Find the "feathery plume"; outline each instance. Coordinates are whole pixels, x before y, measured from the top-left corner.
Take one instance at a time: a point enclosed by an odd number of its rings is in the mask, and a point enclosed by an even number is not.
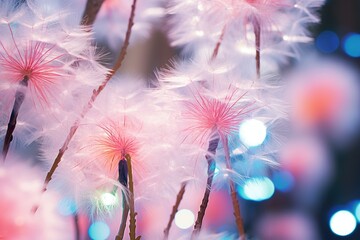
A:
[[[74,94],[81,83],[82,90],[96,83],[97,79],[83,80],[84,66],[86,65],[88,73],[92,73],[96,76],[105,74],[105,68],[97,67],[98,63],[93,60],[94,48],[87,49],[90,45],[90,35],[81,28],[68,28],[62,22],[64,17],[59,14],[46,17],[38,16],[39,12],[35,12],[28,7],[22,6],[15,10],[10,11],[2,1],[0,9],[6,13],[1,14],[0,30],[5,33],[0,37],[0,69],[2,73],[2,80],[0,86],[2,105],[3,110],[11,113],[3,147],[3,157],[5,158],[9,149],[18,118],[36,129],[40,130],[42,126],[46,126],[46,118],[42,119],[40,126],[30,120],[29,115],[23,118],[22,115],[31,111],[43,115],[42,111],[46,109],[51,112],[54,121],[57,117],[55,111],[62,108],[65,97],[74,99]],[[10,110],[10,102],[15,98],[13,106]]]

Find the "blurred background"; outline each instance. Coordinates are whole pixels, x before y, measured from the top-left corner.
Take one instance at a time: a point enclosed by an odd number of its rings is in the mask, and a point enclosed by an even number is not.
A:
[[[303,240],[322,239],[326,240],[349,239],[360,239],[360,129],[358,123],[359,100],[360,90],[359,86],[360,52],[360,0],[328,0],[320,12],[321,23],[311,28],[315,41],[309,46],[303,46],[300,64],[292,62],[287,65],[283,72],[294,71],[306,75],[306,70],[314,73],[319,70],[319,75],[313,74],[314,79],[290,86],[296,89],[296,98],[292,101],[294,109],[300,109],[295,117],[295,124],[305,125],[295,131],[289,142],[285,145],[280,157],[282,167],[271,171],[268,178],[257,180],[256,187],[252,186],[255,192],[245,192],[243,188],[238,190],[245,221],[245,227],[251,239],[270,240]],[[154,78],[154,70],[165,66],[169,59],[178,57],[180,50],[171,48],[161,29],[155,29],[149,40],[133,45],[123,70],[132,74],[142,72],[145,77]],[[210,202],[210,211],[214,212],[204,223],[215,231],[236,231],[230,220],[215,221],[223,217]],[[231,201],[226,198],[227,192],[220,190],[213,198],[223,198],[224,204]],[[299,68],[303,61],[315,61],[312,67]],[[318,56],[313,60],[308,60],[307,52],[313,55],[314,51]],[[184,213],[183,222],[191,221],[192,217]],[[346,101],[340,101],[342,95],[353,96]],[[303,115],[316,110],[316,115],[312,114],[308,119]],[[232,218],[231,210],[228,210],[228,217]]]
[[[292,117],[295,128],[280,154],[281,167],[270,171],[268,177],[245,182],[239,189],[240,202],[245,221],[245,227],[250,239],[269,240],[317,240],[360,239],[360,137],[359,118],[360,80],[359,76],[360,62],[360,0],[328,0],[320,12],[321,23],[311,28],[315,40],[310,46],[304,45],[299,64],[294,61],[285,65],[284,74],[291,72],[290,77],[296,79],[300,76],[310,78],[299,83],[295,80],[289,84],[289,91],[295,90],[294,99],[290,100],[294,110]],[[153,30],[148,38],[141,38],[131,44],[125,63],[120,71],[124,74],[130,74],[155,80],[155,70],[165,66],[170,59],[179,57],[180,49],[175,49],[170,46],[161,23],[157,23],[158,28]],[[227,191],[222,188],[213,193],[212,199],[224,202],[220,211],[219,206],[211,203],[204,224],[214,232],[229,231],[237,231],[230,208],[225,207],[230,201]],[[89,237],[93,239],[102,239],[110,232],[105,222],[89,221],[79,216],[80,228],[88,232]],[[193,215],[183,208],[174,222],[179,229],[192,228]],[[77,209],[64,199],[58,207],[64,215],[72,215]],[[109,47],[108,43],[98,43],[109,54],[106,58],[114,59],[118,51],[117,47]],[[315,52],[319,55],[308,60],[307,52]],[[143,223],[140,215],[138,227],[146,229]],[[303,61],[308,61],[310,66],[301,66]],[[314,60],[316,64],[310,64]]]
[[[308,98],[309,104],[308,108],[313,108],[319,102],[319,106],[315,107],[317,112],[323,112],[324,116],[314,116],[311,121],[318,121],[295,131],[293,138],[284,147],[280,159],[282,167],[271,171],[268,178],[257,182],[258,193],[255,188],[255,193],[244,193],[244,189],[239,189],[241,205],[245,220],[245,227],[251,239],[270,240],[303,240],[322,239],[326,240],[349,239],[360,239],[360,130],[357,117],[359,109],[358,99],[360,92],[359,84],[360,54],[360,0],[327,0],[325,5],[320,12],[321,16],[321,23],[311,28],[314,38],[313,45],[305,46],[300,62],[307,61],[307,51],[318,54],[315,66],[311,71],[316,71],[317,67],[325,72],[312,81],[305,81],[301,84],[294,85],[298,92],[302,89],[309,94],[313,91],[313,96],[299,94],[294,104]],[[143,70],[145,76],[152,77],[154,69],[164,66],[169,58],[176,56],[179,50],[163,46],[168,46],[166,38],[159,30],[155,30],[150,41],[144,42],[144,48],[130,53],[127,63],[126,71],[139,72],[133,69],[137,53],[143,57],[145,52],[150,56],[155,56]],[[205,224],[215,231],[236,230],[230,219],[225,226],[214,220],[222,217],[215,212]],[[337,109],[325,109],[327,104],[336,105],[338,94],[353,95],[352,102],[342,101]],[[284,72],[298,67],[296,63],[290,63]],[[210,204],[210,211],[215,211],[216,207]],[[231,210],[228,210],[228,217],[232,218]],[[334,122],[328,123],[329,118],[333,118]],[[340,74],[336,77],[331,70]],[[299,68],[304,72],[309,68]],[[228,194],[223,190],[223,197]],[[188,221],[185,213],[184,222]],[[221,195],[221,191],[215,196]],[[224,200],[230,202],[229,198]],[[325,97],[321,96],[323,92]],[[323,120],[318,118],[327,118]]]

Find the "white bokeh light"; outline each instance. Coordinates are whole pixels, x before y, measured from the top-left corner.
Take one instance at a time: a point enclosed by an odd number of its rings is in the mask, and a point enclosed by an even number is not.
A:
[[[101,201],[103,205],[108,206],[112,206],[117,204],[117,197],[114,195],[110,193],[106,192],[101,195]]]
[[[273,183],[269,178],[265,177],[260,177],[256,178],[253,178],[246,180],[243,187],[240,192],[240,194],[244,199],[256,201],[262,201],[268,199],[272,197],[275,191],[275,187]]]
[[[175,223],[178,228],[183,229],[187,229],[193,226],[195,221],[195,217],[193,212],[187,209],[182,209],[177,212],[175,216]]]
[[[261,145],[264,141],[266,137],[267,131],[267,129],[264,123],[258,120],[254,119],[250,119],[245,121],[241,124],[239,128],[239,132],[240,140],[248,147],[255,147]]]
[[[354,216],[351,212],[344,210],[342,210],[337,212],[331,217],[330,222],[330,227],[333,233],[340,236],[346,236],[350,234],[355,230],[356,226],[356,220]]]

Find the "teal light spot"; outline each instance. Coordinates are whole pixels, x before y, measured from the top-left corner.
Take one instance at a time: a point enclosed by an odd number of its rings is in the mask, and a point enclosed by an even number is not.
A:
[[[104,222],[100,221],[96,221],[98,222],[93,222],[89,228],[88,232],[89,236],[92,240],[104,240],[108,238],[110,234],[110,229],[108,225]]]

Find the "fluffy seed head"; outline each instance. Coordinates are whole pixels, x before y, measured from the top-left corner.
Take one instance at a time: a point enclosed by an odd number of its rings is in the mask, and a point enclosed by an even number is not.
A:
[[[212,130],[216,130],[221,136],[227,136],[232,132],[237,130],[237,128],[244,115],[249,109],[250,104],[242,104],[242,100],[246,93],[243,93],[238,89],[233,86],[229,86],[229,90],[227,94],[224,98],[219,98],[201,93],[198,88],[197,92],[193,94],[193,99],[185,103],[186,109],[184,113],[185,118],[192,121],[192,125],[186,130],[197,132],[200,136],[209,135]]]
[[[61,78],[65,78],[66,74],[64,70],[62,61],[61,60],[64,56],[64,54],[56,50],[56,45],[43,42],[33,41],[22,43],[17,43],[14,36],[11,26],[8,23],[9,32],[8,34],[12,36],[12,44],[6,47],[2,40],[0,39],[1,52],[0,53],[0,65],[2,65],[2,69],[6,79],[13,83],[19,83],[26,75],[29,79],[31,89],[38,97],[38,98],[44,102],[48,102],[48,94],[53,85],[59,84]]]
[[[138,143],[136,139],[124,125],[115,122],[111,120],[107,120],[105,124],[101,124],[99,127],[101,131],[101,135],[94,136],[91,142],[93,149],[99,156],[110,164],[111,168],[116,167],[119,160],[124,159],[126,154],[133,156],[137,154],[138,147]]]

